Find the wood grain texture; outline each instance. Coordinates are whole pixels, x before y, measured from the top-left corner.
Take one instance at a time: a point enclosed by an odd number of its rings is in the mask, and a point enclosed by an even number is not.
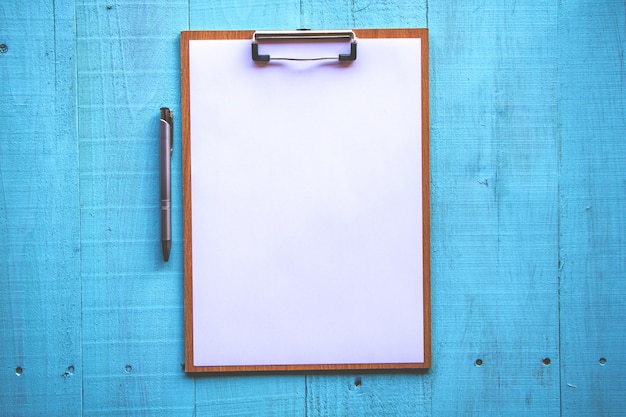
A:
[[[427,1],[399,0],[373,1],[367,0],[302,0],[301,5],[301,21],[299,27],[313,29],[321,29],[370,28],[427,28]]]
[[[425,378],[426,372],[398,373],[362,373],[327,375],[314,373],[307,375],[307,416],[349,415],[398,416],[430,415],[430,386],[429,379]]]
[[[193,381],[183,374],[182,239],[181,192],[173,192],[173,248],[169,263],[162,263],[159,233],[158,160],[159,107],[171,107],[175,115],[175,141],[172,162],[172,190],[181,190],[180,104],[178,58],[178,34],[188,23],[188,6],[186,2],[169,2],[165,8],[153,2],[117,1],[78,1],[77,5],[78,95],[80,162],[80,184],[83,302],[82,306],[84,415],[191,415],[194,408]]]
[[[558,154],[556,86],[556,5],[529,6],[516,2],[481,1],[468,3],[428,2],[431,45],[431,200],[433,339],[433,416],[477,415],[559,416],[558,312]],[[549,366],[541,362],[550,357]]]
[[[260,30],[292,30],[300,28],[300,0],[270,0],[248,1],[213,1],[189,0],[189,30],[243,30],[247,29]]]
[[[196,400],[196,416],[245,416],[250,415],[307,417],[305,405],[306,395],[304,376],[300,375],[229,375],[225,374],[221,376],[197,377]]]
[[[3,127],[0,136],[0,293],[3,297],[0,312],[0,415],[22,416],[77,415],[81,413],[80,260],[80,242],[78,208],[78,170],[75,103],[76,97],[74,31],[74,7],[71,1],[14,2],[0,5],[0,43],[6,47],[0,55],[0,71],[2,75],[0,123]]]
[[[626,373],[626,238],[626,78],[624,53],[626,46],[626,4],[616,1],[597,3],[574,0],[563,2],[559,12],[559,135],[561,140],[560,189],[561,342],[562,377],[561,384],[563,416],[611,416],[626,415],[626,399],[622,382]]]
[[[1,100],[0,167],[0,294],[0,415],[53,415],[269,415],[487,416],[516,415],[613,416],[626,414],[626,400],[621,386],[626,364],[624,253],[626,188],[624,30],[624,2],[583,0],[541,1],[529,5],[514,0],[465,2],[392,0],[366,1],[130,1],[0,1],[0,43],[8,46],[4,54],[0,48]],[[180,367],[183,361],[182,208],[180,193],[174,193],[174,247],[169,265],[161,263],[158,232],[158,108],[173,107],[177,124],[173,163],[174,190],[181,188],[179,31],[190,29],[292,29],[303,26],[314,28],[376,27],[428,27],[430,37],[433,369],[426,373],[312,373],[185,377]]]

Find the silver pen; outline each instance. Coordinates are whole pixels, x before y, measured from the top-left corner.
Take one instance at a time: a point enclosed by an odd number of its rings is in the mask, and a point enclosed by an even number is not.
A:
[[[171,221],[171,156],[173,152],[173,128],[173,120],[172,111],[168,108],[164,107],[160,109],[161,113],[160,124],[160,200],[161,241],[162,247],[163,259],[166,263],[169,259],[171,247],[172,234]]]

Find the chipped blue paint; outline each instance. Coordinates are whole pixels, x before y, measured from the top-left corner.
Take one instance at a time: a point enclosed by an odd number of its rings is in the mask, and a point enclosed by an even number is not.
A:
[[[215,1],[4,0],[0,5],[0,103],[0,295],[0,415],[169,416],[239,415],[542,416],[609,416],[626,414],[621,382],[626,372],[626,209],[626,132],[625,3],[584,0],[541,1],[531,6],[515,0],[460,2],[392,0],[364,1],[263,0]],[[174,245],[169,264],[161,261],[158,231],[158,108],[169,105],[180,120],[179,31],[189,29],[296,29],[297,28],[428,27],[430,32],[432,308],[433,368],[425,372],[377,373],[307,373],[226,376],[185,376],[183,365],[182,228],[181,193],[174,193]],[[180,129],[176,131],[173,190],[181,189]]]

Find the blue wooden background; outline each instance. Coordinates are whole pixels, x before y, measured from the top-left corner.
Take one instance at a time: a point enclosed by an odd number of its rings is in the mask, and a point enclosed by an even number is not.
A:
[[[472,1],[428,0],[3,0],[0,4],[0,394],[1,416],[195,416],[273,415],[278,416],[626,416],[626,4],[616,0],[478,0]],[[409,373],[306,373],[222,376],[187,376],[183,371],[181,136],[177,128],[174,158],[174,245],[170,263],[162,263],[158,231],[158,108],[172,106],[180,127],[179,31],[190,29],[291,29],[300,27],[321,28],[384,27],[428,27],[430,35],[433,368],[429,371]]]

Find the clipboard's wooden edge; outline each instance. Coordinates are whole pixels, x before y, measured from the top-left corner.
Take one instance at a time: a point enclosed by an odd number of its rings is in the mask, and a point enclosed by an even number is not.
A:
[[[182,31],[180,36],[181,66],[183,166],[183,192],[184,272],[185,372],[203,372],[210,373],[233,372],[259,372],[335,370],[394,370],[427,369],[432,367],[432,343],[430,269],[430,180],[429,133],[430,129],[429,118],[429,61],[428,28],[399,28],[395,29],[354,29],[357,38],[420,38],[422,42],[421,50],[422,114],[422,199],[423,237],[423,304],[424,334],[424,362],[414,363],[317,364],[283,365],[210,366],[195,366],[193,350],[193,296],[192,279],[191,180],[190,149],[190,122],[189,40],[243,40],[252,38],[255,30]]]
[[[183,44],[187,44],[191,40],[243,40],[248,39],[252,40],[252,37],[255,31],[253,30],[203,30],[197,31],[192,30],[188,31],[181,31],[181,53]]]
[[[184,371],[189,372],[214,373],[237,372],[235,373],[258,372],[281,372],[304,371],[340,371],[355,370],[384,371],[417,370],[430,368],[427,363],[389,363],[375,364],[367,363],[345,364],[310,364],[276,365],[255,365],[233,366],[191,366],[191,370],[187,370],[187,365]]]
[[[429,133],[430,129],[429,113],[430,105],[429,80],[429,51],[428,34],[427,29],[422,29],[419,37],[422,43],[421,48],[421,63],[422,101],[421,105],[422,113],[422,205],[423,237],[423,298],[424,320],[424,355],[425,363],[429,369],[432,365],[432,349],[431,300],[431,263],[430,240],[430,141]]]
[[[185,349],[185,371],[188,371],[188,364],[193,363],[193,304],[191,276],[192,272],[191,231],[191,185],[190,144],[190,115],[189,92],[190,88],[189,71],[189,46],[188,37],[181,33],[180,43],[181,65],[181,99],[182,153],[183,219],[184,265],[184,327]]]
[[[198,372],[193,364],[193,316],[192,245],[192,212],[190,146],[190,85],[189,62],[189,40],[236,40],[251,39],[254,31],[250,30],[225,30],[223,31],[182,31],[180,35],[181,81],[182,103],[182,135],[183,215],[184,265],[184,326],[185,348],[185,372]]]

